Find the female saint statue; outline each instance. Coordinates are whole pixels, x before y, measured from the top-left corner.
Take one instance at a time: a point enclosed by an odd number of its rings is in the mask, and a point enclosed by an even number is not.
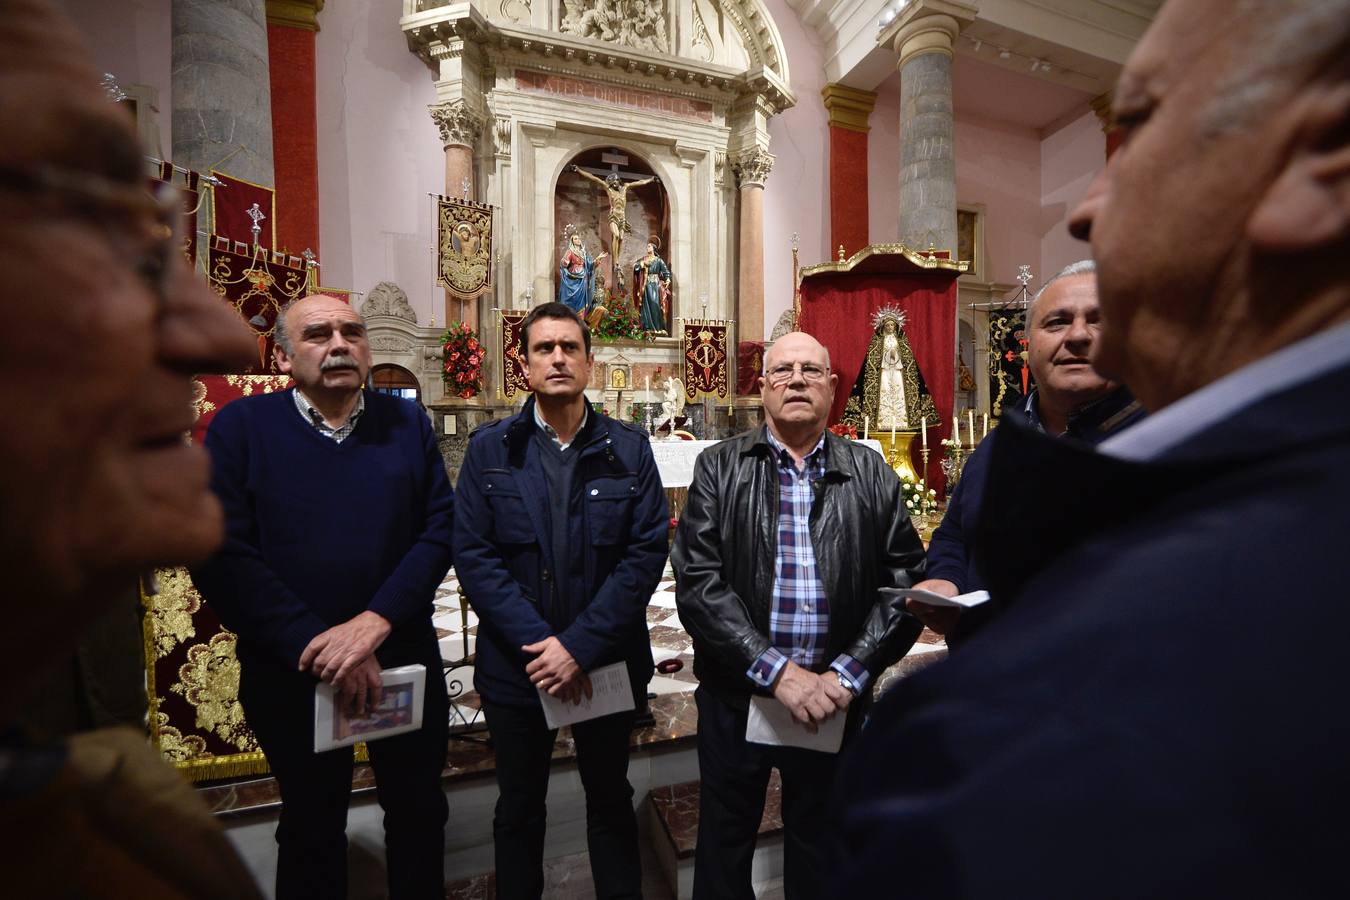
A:
[[[597,257],[591,257],[582,244],[581,236],[574,226],[569,224],[564,231],[565,244],[560,263],[560,278],[559,301],[580,313],[585,311],[591,302],[596,264],[608,255],[605,251]]]
[[[658,334],[667,334],[666,324],[669,311],[671,290],[671,271],[656,251],[660,245],[658,239],[654,237],[648,240],[646,253],[634,262],[634,302],[639,311],[641,327],[646,331]]]
[[[937,411],[904,332],[904,312],[890,306],[873,315],[874,335],[869,343],[864,361],[840,420],[852,424],[862,432],[865,418],[872,432],[909,429],[917,429],[921,418],[925,418],[932,427],[938,424]]]

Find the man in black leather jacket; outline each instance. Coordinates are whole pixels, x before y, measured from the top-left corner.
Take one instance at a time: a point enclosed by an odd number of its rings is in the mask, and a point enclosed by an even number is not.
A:
[[[824,427],[837,384],[825,348],[809,335],[794,332],[780,339],[765,356],[766,376],[760,380],[767,427],[722,442],[699,456],[672,553],[681,621],[693,636],[699,717],[700,823],[694,882],[694,898],[751,898],[751,862],[771,767],[780,770],[785,838],[784,893],[789,899],[818,897],[829,826],[824,812],[838,756],[814,750],[752,743],[745,739],[751,695],[775,698],[810,732],[836,714],[845,714],[844,743],[856,734],[869,701],[870,680],[908,651],[922,627],[898,599],[878,593],[880,586],[908,587],[923,576],[923,548],[904,510],[899,480],[877,452],[828,433]]]

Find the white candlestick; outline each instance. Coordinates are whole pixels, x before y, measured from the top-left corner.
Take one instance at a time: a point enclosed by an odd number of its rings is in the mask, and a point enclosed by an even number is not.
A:
[[[921,441],[922,439],[921,447],[925,449],[928,447],[927,437],[926,418],[921,418]]]
[[[976,441],[974,427],[974,415],[973,410],[968,410],[968,431],[971,448],[975,447]]]
[[[869,433],[870,417],[866,416],[864,418],[864,424],[863,439],[867,441]]]
[[[651,399],[650,390],[650,376],[644,376],[645,394],[645,401],[649,403]]]
[[[953,423],[952,440],[955,441],[958,447],[961,445],[961,440],[958,416],[953,415]]]
[[[983,416],[983,431],[982,436],[987,438],[989,427],[989,416],[986,412]]]

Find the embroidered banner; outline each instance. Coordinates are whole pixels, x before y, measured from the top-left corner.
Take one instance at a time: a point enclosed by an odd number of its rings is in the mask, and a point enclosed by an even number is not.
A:
[[[987,370],[990,381],[991,416],[996,419],[1005,409],[1017,407],[1027,394],[1031,385],[1030,369],[1027,364],[1027,339],[1024,309],[990,311]]]
[[[238,699],[239,664],[235,654],[235,635],[223,628],[211,610],[205,607],[185,568],[156,570],[157,594],[142,594],[150,731],[154,745],[168,763],[182,770],[195,781],[267,772],[267,763],[245,721]],[[240,397],[283,390],[292,384],[288,376],[200,376],[193,381],[195,421],[189,439],[200,444],[212,417],[227,403]]]
[[[155,175],[151,177],[152,184],[167,184],[177,187],[180,192],[183,203],[183,217],[182,226],[184,241],[184,254],[190,265],[195,265],[197,250],[197,222],[200,199],[200,174],[194,171],[177,168],[167,161],[160,161]]]
[[[437,280],[451,295],[464,300],[473,299],[491,289],[492,206],[471,201],[440,197],[437,201],[438,216],[437,267]]]
[[[303,296],[309,291],[309,269],[301,258],[268,251],[261,248],[253,250],[247,244],[215,235],[208,253],[207,275],[209,284],[230,303],[254,332],[258,349],[258,362],[250,369],[250,374],[278,374],[272,352],[276,321],[280,310],[286,303]]]
[[[254,244],[253,227],[256,222],[259,228],[257,243],[270,249],[275,247],[275,194],[272,189],[213,170],[211,174],[221,182],[212,192],[212,210],[211,233],[250,245]]]
[[[737,396],[752,396],[759,393],[759,387],[758,380],[762,373],[762,367],[764,351],[764,343],[760,341],[741,341],[738,345],[738,358],[736,392]]]
[[[498,310],[499,318],[499,359],[503,360],[500,390],[502,398],[510,400],[517,395],[530,392],[527,376],[526,360],[520,351],[521,328],[529,310]]]
[[[682,353],[684,364],[684,383],[687,402],[694,403],[700,396],[711,395],[720,400],[729,399],[729,369],[727,349],[728,333],[728,324],[723,321],[690,320],[685,322],[682,334]]]

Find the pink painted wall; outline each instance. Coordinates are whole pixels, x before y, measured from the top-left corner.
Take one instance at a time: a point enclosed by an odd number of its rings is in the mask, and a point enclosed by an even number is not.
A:
[[[763,339],[768,337],[780,315],[791,306],[793,289],[791,249],[791,234],[799,234],[799,257],[802,265],[811,265],[829,260],[828,116],[820,93],[825,84],[823,51],[816,35],[803,26],[795,11],[783,0],[766,0],[765,4],[781,34],[789,63],[790,86],[798,101],[795,106],[769,121],[770,151],[777,158],[764,190],[764,264],[765,302]],[[741,335],[742,339],[755,339],[761,336]]]
[[[316,64],[322,285],[367,292],[379,281],[393,281],[406,291],[420,323],[426,325],[434,311],[438,325],[444,324],[442,294],[433,288],[432,223],[427,192],[444,192],[444,162],[439,136],[426,108],[435,101],[433,77],[421,61],[408,51],[406,42],[396,23],[396,4],[384,3],[328,3],[320,15]]]
[[[1066,265],[1090,255],[1088,246],[1068,235],[1066,224],[1068,215],[1081,199],[1091,181],[1105,164],[1105,137],[1095,113],[1090,110],[1050,133],[1042,140],[1040,148],[1041,185],[1040,222],[1042,230],[1040,253],[1040,268],[1036,271],[1037,281],[1047,278]]]
[[[120,85],[146,85],[158,90],[157,122],[162,152],[171,149],[171,97],[170,93],[171,47],[170,0],[132,0],[112,4],[105,0],[57,0],[56,5],[76,24],[100,73],[112,73]]]

